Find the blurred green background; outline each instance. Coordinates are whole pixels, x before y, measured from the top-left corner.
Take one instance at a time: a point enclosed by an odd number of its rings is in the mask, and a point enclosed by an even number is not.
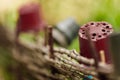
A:
[[[0,0],[0,23],[4,24],[2,25],[7,25],[7,27],[13,30],[15,30],[15,28],[16,22],[18,18],[19,17],[17,12],[19,7],[24,4],[28,3],[29,2],[39,2],[42,6],[43,11],[44,13],[44,17],[47,23],[50,24],[54,25],[63,20],[69,17],[71,17],[75,18],[78,23],[78,24],[82,25],[90,21],[106,21],[113,25],[114,31],[118,32],[120,28],[120,0]],[[76,49],[78,52],[79,50],[78,38],[76,38],[68,48],[71,49]]]

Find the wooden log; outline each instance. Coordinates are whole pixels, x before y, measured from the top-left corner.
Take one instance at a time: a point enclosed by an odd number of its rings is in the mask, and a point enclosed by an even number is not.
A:
[[[116,33],[110,36],[111,49],[111,53],[113,60],[114,68],[115,80],[120,80],[120,33]]]

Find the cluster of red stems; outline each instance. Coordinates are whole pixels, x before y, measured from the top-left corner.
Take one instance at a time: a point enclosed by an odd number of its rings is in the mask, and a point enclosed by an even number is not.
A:
[[[95,47],[95,49],[97,53],[98,61],[103,61],[108,64],[111,64],[111,59],[108,40],[109,40],[109,36],[113,31],[112,26],[106,22],[90,22],[86,24],[81,27],[80,28],[79,33],[80,49],[80,54],[85,57],[89,58],[93,58],[93,57],[90,45],[89,46],[89,41],[90,39],[93,43]],[[19,11],[19,17],[17,23],[16,33],[17,35],[16,37],[18,38],[20,33],[25,32],[31,32],[31,31],[35,33],[37,33],[41,30],[46,29],[46,27],[48,27],[45,22],[43,18],[43,15],[41,7],[38,3],[31,3],[26,5],[25,5],[20,8]],[[53,43],[52,45],[53,40],[51,39],[48,39],[51,40],[48,42],[50,42],[49,44],[53,46]],[[53,51],[51,46],[51,48],[51,54]],[[50,28],[50,34],[52,30]],[[52,35],[51,33],[50,35]],[[52,38],[52,36],[50,37]],[[89,39],[88,37],[89,35]]]

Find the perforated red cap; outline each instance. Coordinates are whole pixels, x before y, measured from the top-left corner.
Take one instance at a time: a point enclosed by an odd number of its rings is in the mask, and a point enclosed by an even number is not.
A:
[[[85,30],[89,30],[89,33],[91,37],[92,41],[95,41],[105,38],[113,32],[112,25],[111,25],[106,22],[90,22],[86,24],[81,27],[79,33],[80,37],[84,39],[87,39],[87,36],[85,35],[87,35],[85,31]]]
[[[89,42],[87,38],[87,34],[86,31],[89,31],[90,37],[94,44],[96,48],[96,50],[98,53],[99,60],[101,61],[100,58],[100,53],[99,55],[100,50],[103,50],[105,53],[105,58],[107,63],[111,63],[111,57],[110,59],[111,55],[110,57],[109,46],[108,41],[109,35],[113,32],[112,25],[111,25],[106,22],[90,22],[86,24],[81,27],[80,26],[79,34],[80,48],[80,54],[85,57],[89,58],[93,58],[92,57],[90,49]]]

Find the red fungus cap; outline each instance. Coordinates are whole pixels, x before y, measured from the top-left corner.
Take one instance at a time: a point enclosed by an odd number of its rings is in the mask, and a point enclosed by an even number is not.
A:
[[[86,30],[89,30],[90,37],[93,42],[97,52],[98,53],[99,61],[101,61],[100,55],[100,51],[103,50],[105,53],[105,57],[106,63],[111,63],[111,58],[109,50],[109,44],[108,42],[109,36],[113,31],[112,26],[106,22],[90,22],[86,24],[81,27],[79,31],[79,35],[80,47],[80,52],[81,50],[80,54],[85,57],[90,58],[92,58],[91,52],[90,48],[91,49],[89,45],[89,42],[87,36]]]
[[[17,22],[17,26],[18,32],[23,32],[34,31],[38,31],[43,28],[45,24],[44,24],[42,12],[41,7],[38,3],[28,3],[30,4],[23,5],[19,10],[19,18]]]

